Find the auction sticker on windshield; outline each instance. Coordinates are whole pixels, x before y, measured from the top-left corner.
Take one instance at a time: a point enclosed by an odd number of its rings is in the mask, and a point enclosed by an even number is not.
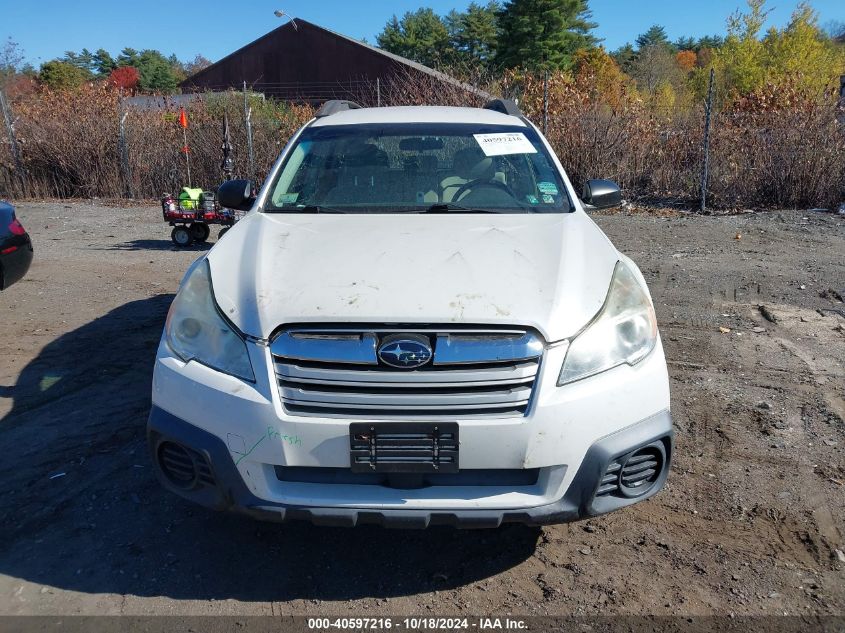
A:
[[[537,153],[536,149],[523,133],[517,132],[515,133],[499,133],[477,134],[473,135],[486,157],[493,156],[513,154]]]

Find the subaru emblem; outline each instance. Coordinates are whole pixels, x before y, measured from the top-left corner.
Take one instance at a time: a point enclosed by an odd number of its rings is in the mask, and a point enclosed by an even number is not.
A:
[[[379,347],[377,351],[378,358],[385,364],[396,368],[413,369],[426,364],[432,359],[433,353],[430,343],[424,336],[398,335],[386,338]]]

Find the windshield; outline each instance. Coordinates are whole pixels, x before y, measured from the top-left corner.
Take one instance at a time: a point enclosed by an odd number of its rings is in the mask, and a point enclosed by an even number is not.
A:
[[[263,209],[268,212],[307,212],[378,213],[431,212],[560,213],[572,210],[559,174],[538,135],[530,127],[439,123],[435,124],[366,124],[310,127],[303,131],[271,186],[269,198]]]

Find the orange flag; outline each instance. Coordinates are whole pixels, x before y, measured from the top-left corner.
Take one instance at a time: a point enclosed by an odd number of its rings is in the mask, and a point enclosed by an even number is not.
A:
[[[186,113],[184,109],[185,108],[180,108],[179,121],[180,126],[186,129],[188,126],[188,121]]]

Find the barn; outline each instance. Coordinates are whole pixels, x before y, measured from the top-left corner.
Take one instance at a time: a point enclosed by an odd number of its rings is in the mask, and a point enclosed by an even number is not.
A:
[[[440,84],[453,90],[464,91],[481,99],[490,98],[488,94],[436,70],[301,19],[288,22],[186,79],[181,85],[183,92],[218,91],[246,88],[273,98],[294,101],[317,103],[332,99],[352,99],[370,105],[381,105],[397,87],[415,83]]]

